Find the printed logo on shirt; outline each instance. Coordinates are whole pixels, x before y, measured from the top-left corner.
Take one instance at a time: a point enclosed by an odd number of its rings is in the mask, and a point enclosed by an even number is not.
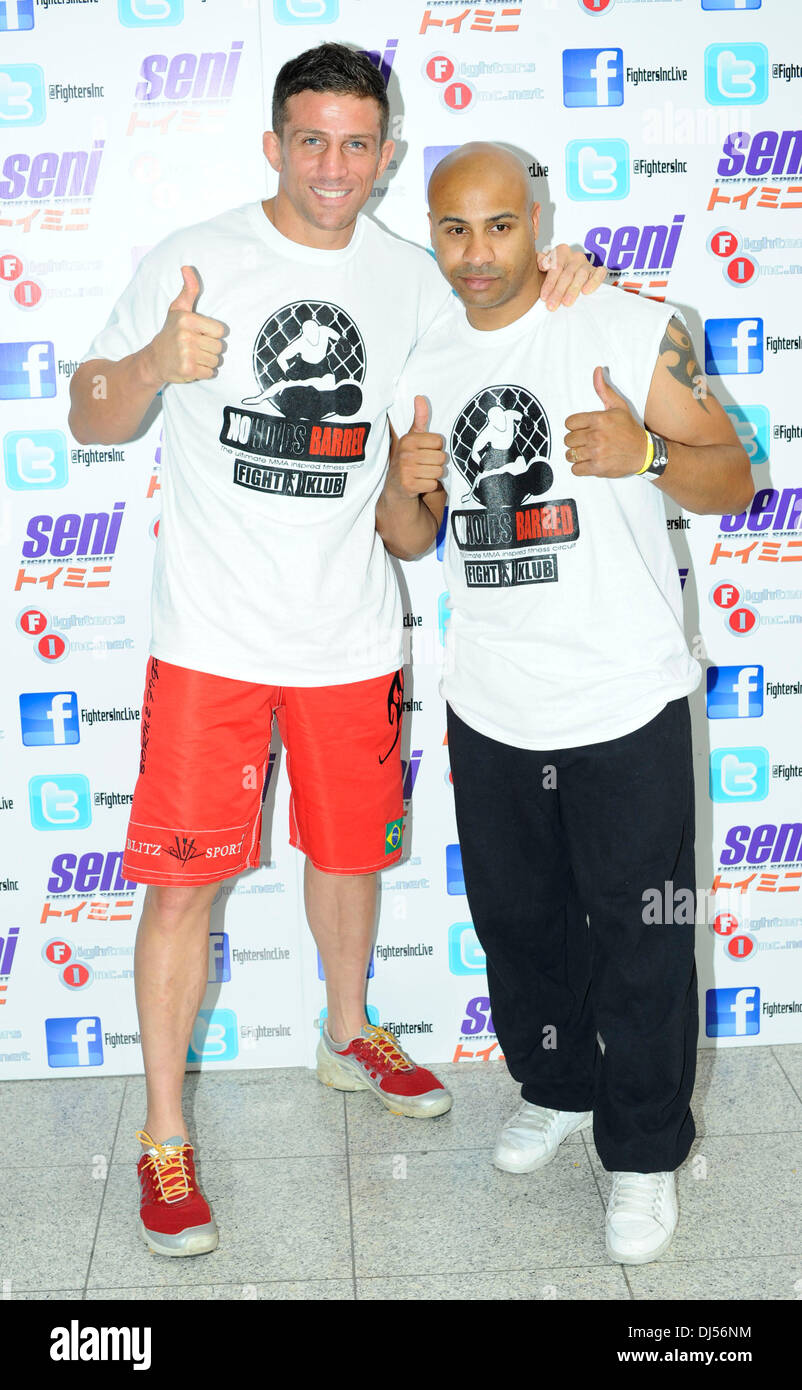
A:
[[[496,385],[479,392],[466,404],[455,422],[451,435],[451,457],[456,468],[451,500],[451,528],[458,548],[465,553],[465,576],[468,587],[510,587],[558,580],[557,554],[544,552],[543,547],[577,540],[579,529],[575,502],[571,498],[540,503],[529,500],[548,492],[555,479],[550,463],[551,434],[548,419],[540,402],[525,388],[514,385]]]
[[[253,362],[258,391],[240,402],[245,408],[225,406],[220,443],[249,458],[236,457],[233,480],[237,485],[268,493],[306,497],[340,497],[344,494],[348,469],[362,464],[371,423],[354,419],[362,407],[366,357],[364,342],[352,318],[336,304],[318,301],[301,301],[286,305],[264,323],[254,343]]]

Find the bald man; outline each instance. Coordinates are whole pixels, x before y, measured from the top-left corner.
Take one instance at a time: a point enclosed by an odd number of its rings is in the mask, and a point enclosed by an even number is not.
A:
[[[672,307],[605,287],[565,317],[543,313],[536,243],[540,213],[521,162],[498,146],[471,143],[439,163],[429,184],[431,237],[438,265],[456,293],[418,343],[398,383],[389,474],[377,508],[377,528],[391,554],[409,559],[429,549],[451,498],[444,563],[452,607],[443,680],[457,819],[467,895],[477,935],[484,950],[495,1030],[524,1102],[500,1133],[493,1162],[507,1172],[528,1173],[550,1162],[566,1135],[592,1125],[597,1152],[613,1179],[606,1219],[607,1250],[613,1261],[636,1264],[659,1258],[672,1239],[678,1216],[674,1171],[686,1158],[695,1133],[691,1109],[698,1027],[693,920],[651,921],[645,907],[653,888],[695,892],[693,779],[688,700],[701,674],[684,641],[678,569],[667,537],[663,493],[700,515],[739,512],[754,494],[749,464],[724,411],[705,387],[686,327]]]

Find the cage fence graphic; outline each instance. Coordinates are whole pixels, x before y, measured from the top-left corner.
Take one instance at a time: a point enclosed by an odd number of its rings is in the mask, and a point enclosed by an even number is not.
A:
[[[325,355],[326,370],[333,376],[336,382],[363,382],[366,364],[364,344],[356,326],[348,314],[336,305],[322,301],[298,301],[285,306],[266,321],[259,333],[254,346],[253,363],[254,372],[261,392],[286,379],[288,374],[279,364],[279,358],[289,345],[304,337],[304,325],[313,322],[337,335],[329,339]],[[315,373],[310,370],[307,378],[312,379]]]
[[[546,461],[550,457],[551,441],[549,423],[542,405],[530,391],[516,384],[485,388],[466,404],[455,422],[451,436],[451,456],[458,469],[468,480],[475,495],[485,504],[481,489],[486,490],[483,483],[483,469],[501,464],[504,458],[524,460],[526,471],[519,474],[515,491],[520,494],[517,500],[546,490],[551,484],[553,475]],[[494,447],[488,426],[500,410],[507,427],[504,449]],[[482,465],[478,466],[473,454],[477,441],[483,433],[488,435],[488,448],[482,451]],[[510,475],[510,486],[513,486],[514,475]]]

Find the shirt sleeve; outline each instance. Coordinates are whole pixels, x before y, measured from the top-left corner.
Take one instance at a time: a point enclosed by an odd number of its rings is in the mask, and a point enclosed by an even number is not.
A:
[[[423,281],[419,298],[419,306],[417,330],[417,338],[420,339],[433,323],[441,311],[449,302],[453,293],[449,284],[439,269],[433,256],[424,252],[428,266],[424,265]]]
[[[390,422],[397,436],[401,436],[408,432],[412,423],[414,411],[414,397],[416,393],[414,386],[414,355],[414,349],[402,371],[396,384],[393,402],[388,413]]]
[[[179,254],[170,252],[166,246],[158,246],[142,258],[131,280],[116,302],[106,324],[95,336],[81,361],[97,358],[116,362],[147,345],[162,327],[169,305],[180,291],[182,283]]]
[[[421,340],[442,314],[449,314],[454,296],[449,285],[440,272],[433,257],[422,251],[419,267],[420,274],[416,331],[416,341],[412,346],[395,385],[394,401],[389,413],[390,422],[397,435],[405,434],[411,426],[414,410],[414,396],[421,393],[430,399],[430,392],[424,380],[420,354],[417,349]]]

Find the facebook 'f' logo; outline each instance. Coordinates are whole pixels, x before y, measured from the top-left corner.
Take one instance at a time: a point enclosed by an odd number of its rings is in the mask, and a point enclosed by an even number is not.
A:
[[[709,104],[724,105],[760,104],[766,101],[768,93],[768,54],[765,45],[758,43],[710,44],[705,51],[705,95]]]
[[[229,940],[228,934],[224,932],[209,932],[208,974],[207,983],[224,983],[231,979]]]
[[[623,105],[623,51],[617,48],[598,49],[568,49],[563,51],[563,98],[565,107],[618,106]]]
[[[460,895],[465,894],[465,888],[460,846],[456,843],[446,845],[446,864],[447,894],[452,895]]]
[[[0,343],[0,399],[31,399],[56,397],[56,373],[53,343],[48,341],[38,342],[12,342]]]
[[[23,745],[32,746],[77,744],[80,740],[80,732],[76,692],[71,691],[22,693],[19,698]]]
[[[756,987],[708,989],[706,993],[706,1036],[711,1037],[750,1036],[760,1032],[760,990]]]
[[[0,0],[0,32],[10,31],[15,32],[34,29],[34,0]]]
[[[566,146],[566,190],[570,198],[581,201],[599,199],[611,200],[625,198],[629,192],[629,147],[626,141],[619,139],[571,140]]]
[[[753,718],[763,716],[764,673],[762,665],[711,667],[707,671],[707,715],[709,719]]]
[[[45,1019],[48,1065],[52,1068],[98,1066],[104,1064],[101,1025],[100,1017],[79,1017],[75,1018],[49,1018]]]
[[[763,372],[763,319],[757,318],[741,318],[709,319],[705,321],[705,371],[710,375],[739,374],[755,374]]]

